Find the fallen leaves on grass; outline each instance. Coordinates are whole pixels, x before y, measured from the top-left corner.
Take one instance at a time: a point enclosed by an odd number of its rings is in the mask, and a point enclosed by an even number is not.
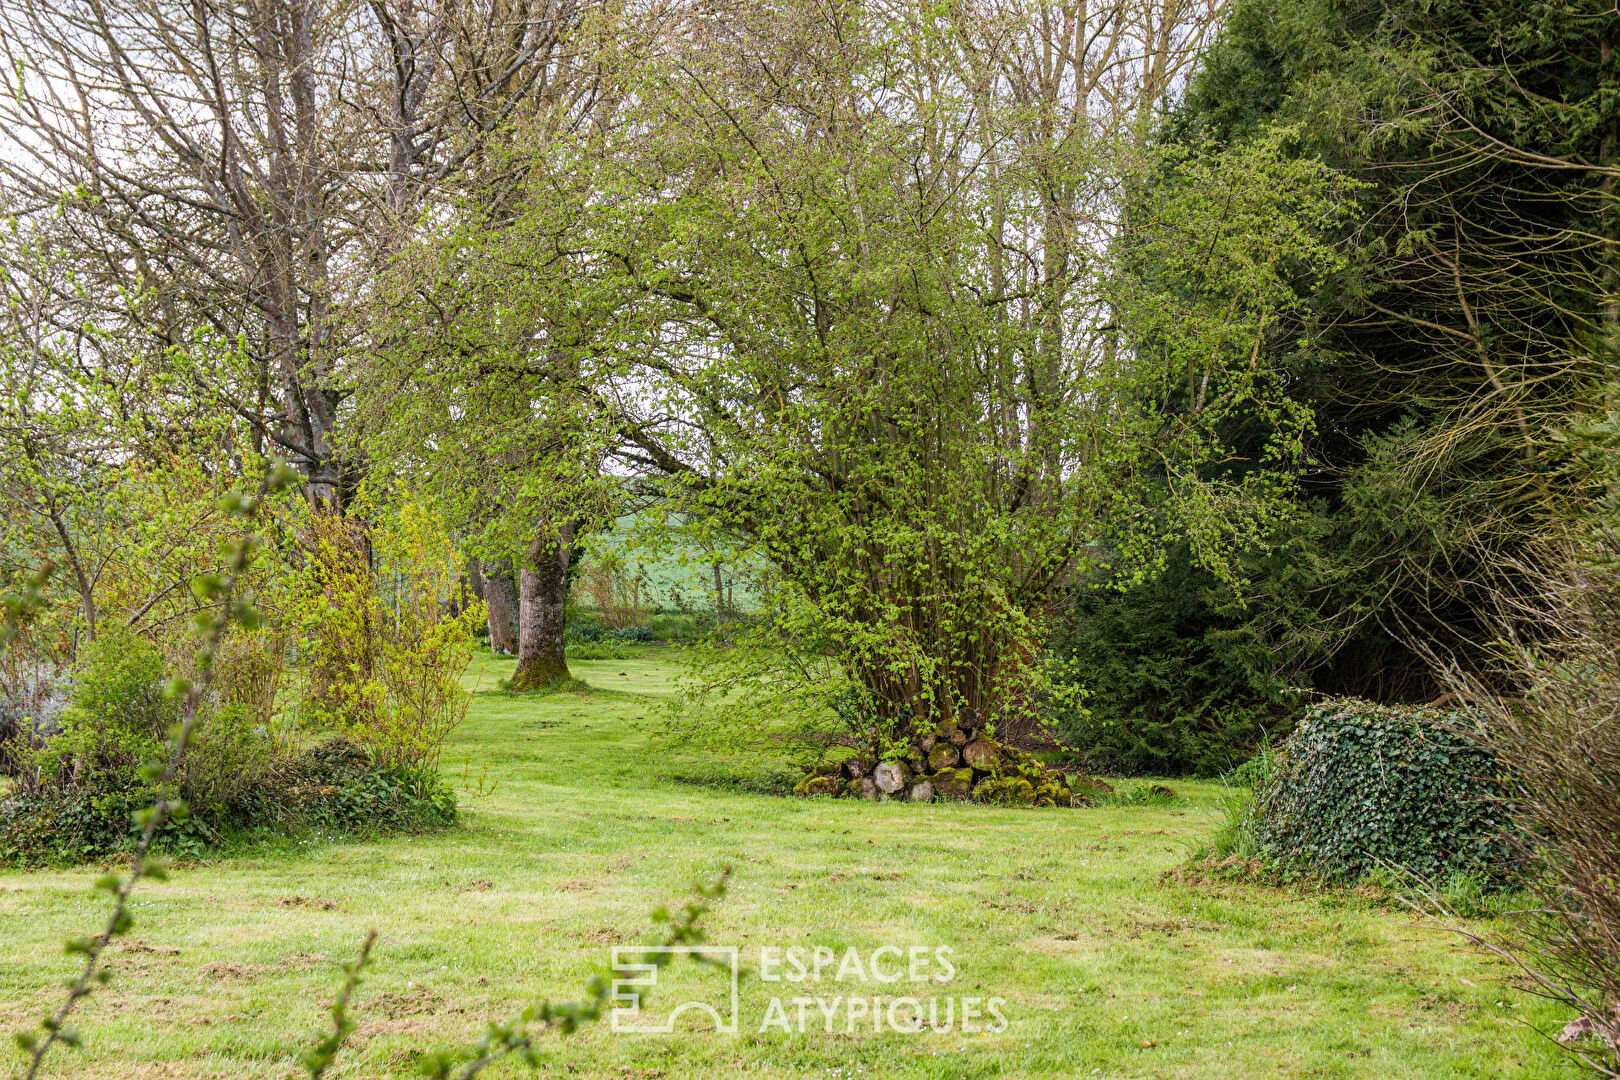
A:
[[[272,969],[260,966],[227,962],[213,962],[203,966],[202,971],[214,978],[232,980],[251,981],[270,973]]]
[[[277,899],[278,906],[290,908],[308,908],[317,910],[330,911],[338,910],[341,906],[339,902],[322,898],[295,896],[290,896]]]

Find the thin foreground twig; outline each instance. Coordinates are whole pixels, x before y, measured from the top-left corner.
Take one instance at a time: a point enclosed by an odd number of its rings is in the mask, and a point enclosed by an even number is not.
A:
[[[296,478],[284,464],[276,463],[266,470],[256,498],[233,493],[222,500],[222,509],[243,521],[241,535],[226,557],[226,574],[202,575],[191,586],[200,599],[221,601],[220,614],[198,616],[204,643],[198,654],[199,668],[197,680],[174,679],[169,692],[183,698],[182,722],[173,737],[170,753],[162,764],[148,763],[142,774],[157,783],[155,803],[135,816],[142,829],[134,850],[132,870],[127,877],[111,872],[98,879],[95,886],[113,896],[112,910],[99,936],[70,939],[64,947],[70,955],[82,955],[85,961],[64,1002],[39,1024],[44,1036],[31,1031],[17,1033],[16,1043],[30,1056],[23,1080],[36,1080],[45,1057],[58,1042],[77,1047],[82,1039],[67,1022],[78,1004],[111,977],[99,964],[112,939],[126,933],[134,923],[128,909],[131,894],[142,879],[165,880],[167,868],[149,853],[164,822],[184,816],[185,804],[169,795],[199,716],[204,695],[213,677],[212,659],[232,619],[247,622],[257,619],[251,609],[233,600],[238,577],[252,562],[257,548],[250,529],[267,495],[286,486]]]
[[[348,1018],[348,1006],[354,990],[359,986],[362,972],[369,961],[370,952],[378,936],[376,929],[368,931],[354,962],[345,965],[346,980],[331,1008],[333,1022],[332,1031],[303,1056],[303,1063],[312,1080],[319,1080],[334,1061],[341,1046],[354,1028],[354,1022]]]
[[[637,973],[620,966],[605,975],[594,975],[587,985],[587,997],[581,1001],[558,1004],[543,1000],[525,1008],[516,1018],[504,1024],[491,1024],[484,1037],[469,1049],[433,1051],[418,1062],[418,1072],[438,1080],[472,1080],[486,1068],[512,1056],[534,1069],[541,1065],[536,1040],[551,1031],[569,1035],[584,1024],[599,1020],[609,999],[639,1004],[646,996],[638,989],[621,989],[615,998],[614,980]],[[669,947],[702,943],[704,936],[700,921],[724,894],[731,870],[725,866],[711,882],[695,885],[693,897],[673,914],[662,907],[653,913],[654,922],[667,923],[669,928],[659,945],[642,957],[642,965],[667,966],[674,954]],[[367,936],[356,961],[346,967],[347,979],[332,1012],[333,1027],[314,1048],[303,1056],[303,1062],[311,1080],[320,1080],[354,1025],[348,1016],[348,1004],[377,935],[374,929]],[[699,962],[715,962],[695,952],[690,957]]]

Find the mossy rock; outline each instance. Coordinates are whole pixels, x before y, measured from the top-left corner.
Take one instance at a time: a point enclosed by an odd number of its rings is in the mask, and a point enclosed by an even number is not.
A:
[[[855,756],[846,759],[840,763],[840,770],[845,777],[854,780],[870,776],[874,763],[870,758]]]
[[[993,739],[981,737],[967,744],[963,751],[964,761],[974,769],[984,771],[993,771],[1003,759],[1003,748]]]
[[[912,775],[908,766],[905,762],[885,761],[877,764],[873,771],[873,778],[877,785],[884,793],[891,794],[905,789],[911,781]]]
[[[935,772],[955,766],[960,757],[958,749],[948,742],[937,743],[930,752],[928,758],[928,764],[930,772]]]
[[[947,768],[934,773],[930,778],[936,796],[945,799],[966,799],[971,795],[973,788],[973,770],[966,768]]]
[[[1036,805],[1067,805],[1071,796],[1070,790],[1054,783],[1044,783],[1035,787]]]
[[[981,781],[973,792],[973,798],[978,802],[1030,806],[1035,802],[1036,795],[1034,787],[1027,778],[1020,777],[994,777]]]
[[[819,775],[812,773],[801,780],[794,788],[794,794],[801,796],[822,795],[830,795],[837,794],[844,785],[842,781],[837,776]]]
[[[1029,756],[1025,756],[1014,760],[1011,772],[1029,779],[1036,786],[1048,781],[1055,774],[1045,764]]]

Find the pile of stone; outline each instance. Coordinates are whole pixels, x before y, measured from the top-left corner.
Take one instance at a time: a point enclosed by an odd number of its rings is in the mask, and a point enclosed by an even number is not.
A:
[[[970,712],[912,735],[902,753],[851,756],[838,763],[814,767],[795,788],[795,794],[925,802],[940,799],[1045,807],[1085,806],[1115,790],[1105,782],[1047,764],[1028,753],[999,743]]]

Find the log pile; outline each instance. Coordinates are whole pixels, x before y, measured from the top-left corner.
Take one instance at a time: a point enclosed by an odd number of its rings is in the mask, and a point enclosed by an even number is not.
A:
[[[900,753],[854,755],[838,763],[814,767],[794,788],[795,794],[925,802],[941,799],[1042,807],[1085,806],[1115,790],[1104,781],[1048,765],[1028,753],[999,743],[970,712],[914,734]]]

